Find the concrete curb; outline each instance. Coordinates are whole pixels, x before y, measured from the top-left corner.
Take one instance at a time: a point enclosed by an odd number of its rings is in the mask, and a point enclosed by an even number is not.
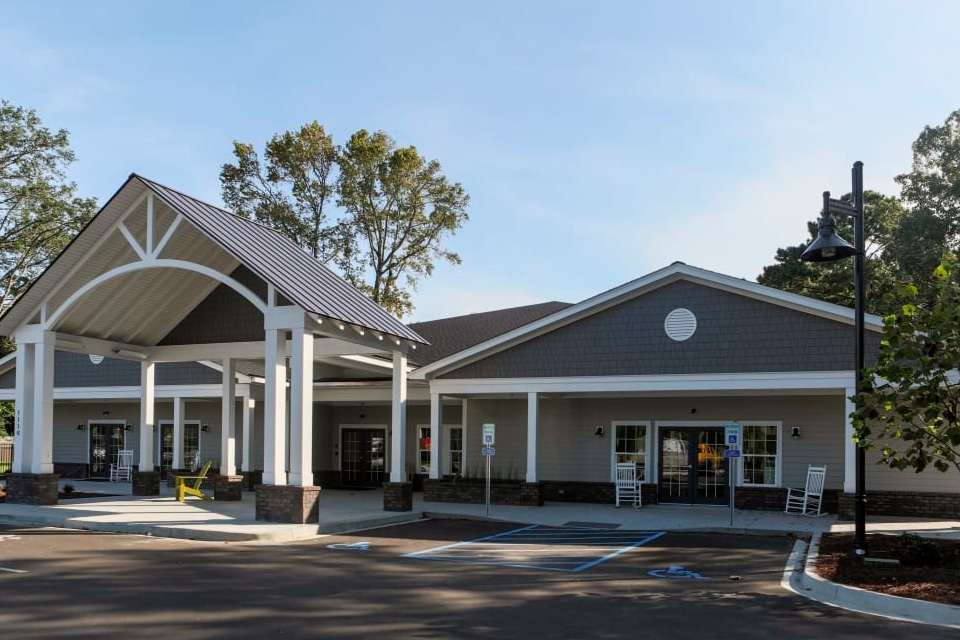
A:
[[[781,586],[789,591],[825,604],[852,611],[903,621],[960,629],[960,607],[878,593],[829,581],[815,574],[813,569],[818,554],[821,535],[817,533],[812,539],[808,553],[805,541],[797,540],[784,568]]]
[[[262,531],[224,531],[216,525],[211,525],[124,523],[92,521],[82,517],[66,517],[55,514],[32,515],[28,516],[8,513],[0,513],[0,522],[17,525],[38,526],[121,534],[150,536],[208,542],[285,542],[314,539],[318,537],[398,524],[423,519],[421,512],[410,512],[401,514],[370,519],[328,523],[319,525],[315,528],[304,526],[299,528],[292,526],[285,528]]]

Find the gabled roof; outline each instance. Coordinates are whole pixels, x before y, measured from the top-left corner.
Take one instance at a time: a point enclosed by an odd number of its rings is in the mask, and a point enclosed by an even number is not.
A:
[[[410,328],[427,338],[429,345],[418,349],[411,357],[420,365],[425,365],[490,339],[571,306],[570,303],[553,301],[544,303],[516,307],[428,321],[410,324]]]
[[[685,280],[821,317],[853,325],[854,313],[852,309],[777,289],[677,262],[651,273],[511,330],[441,358],[422,367],[410,376],[414,379],[428,379],[481,359],[597,313],[633,298],[680,280]],[[868,330],[883,331],[882,317],[871,314],[865,314],[865,325]]]
[[[13,306],[0,319],[0,335],[8,334],[28,319],[45,297],[55,289],[62,278],[67,278],[104,235],[111,232],[117,222],[145,188],[235,259],[293,303],[308,312],[413,342],[425,343],[420,336],[309,255],[288,238],[258,223],[243,218],[136,174],[132,174],[124,184]]]

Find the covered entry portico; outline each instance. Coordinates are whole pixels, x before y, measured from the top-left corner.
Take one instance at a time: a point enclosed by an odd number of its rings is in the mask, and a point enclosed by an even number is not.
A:
[[[41,504],[55,504],[57,477],[52,471],[54,356],[56,350],[102,355],[141,363],[139,441],[133,487],[135,495],[159,494],[159,474],[155,467],[155,369],[158,362],[213,361],[222,369],[222,423],[217,499],[239,499],[241,478],[237,473],[237,419],[244,424],[243,444],[249,448],[251,426],[237,395],[237,371],[249,371],[264,395],[263,482],[257,492],[257,517],[264,520],[299,522],[316,520],[320,489],[315,485],[313,463],[313,386],[315,366],[326,359],[355,355],[388,360],[393,364],[393,451],[404,451],[407,352],[424,340],[285,238],[271,230],[134,174],[0,321],[0,334],[12,336],[17,344],[14,472],[8,478],[8,501]],[[397,460],[383,502],[394,508],[410,508],[404,465]],[[174,410],[174,469],[182,466],[183,412]],[[250,465],[249,452],[242,457],[244,466]]]

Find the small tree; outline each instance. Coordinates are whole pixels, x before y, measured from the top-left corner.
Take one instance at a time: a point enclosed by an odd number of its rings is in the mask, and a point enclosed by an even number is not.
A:
[[[867,371],[858,393],[858,410],[853,414],[856,440],[860,446],[879,448],[882,463],[900,470],[911,468],[919,473],[931,466],[943,473],[954,467],[960,474],[960,378],[960,266],[955,258],[949,257],[934,271],[932,289],[935,294],[932,301],[918,305],[920,296],[917,287],[911,284],[902,286],[898,294],[890,297],[897,310],[883,319],[885,327],[877,366]]]

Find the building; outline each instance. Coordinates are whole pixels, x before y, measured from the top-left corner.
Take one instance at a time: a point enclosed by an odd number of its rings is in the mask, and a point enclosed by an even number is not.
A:
[[[427,500],[479,500],[480,426],[495,423],[497,443],[492,463],[498,501],[540,505],[546,500],[612,502],[615,462],[634,461],[644,482],[644,501],[725,505],[731,472],[742,508],[783,509],[787,486],[802,486],[808,465],[827,465],[827,510],[852,511],[854,452],[849,421],[854,339],[852,310],[677,263],[576,304],[552,302],[404,326],[364,299],[269,230],[134,175],[91,223],[114,229],[98,244],[84,240],[87,228],[0,323],[0,332],[19,331],[18,354],[0,361],[0,399],[16,399],[34,413],[26,421],[49,431],[38,456],[20,474],[101,474],[115,449],[135,449],[140,470],[135,491],[152,492],[163,473],[184,468],[198,456],[220,465],[219,496],[239,498],[239,485],[258,486],[258,517],[297,521],[310,515],[295,507],[318,486],[384,486],[385,509],[409,509],[411,488],[423,489]],[[956,474],[904,473],[867,463],[870,512],[952,516],[960,506]],[[743,430],[743,456],[734,469],[724,457],[723,427],[735,421]],[[875,361],[882,321],[867,316],[867,361]],[[823,352],[850,353],[850,369],[834,370],[824,366]],[[206,271],[168,261],[202,261]],[[126,272],[108,275],[138,263],[136,281]],[[53,398],[49,417],[37,398]],[[187,282],[170,275],[176,269],[191,273]]]

